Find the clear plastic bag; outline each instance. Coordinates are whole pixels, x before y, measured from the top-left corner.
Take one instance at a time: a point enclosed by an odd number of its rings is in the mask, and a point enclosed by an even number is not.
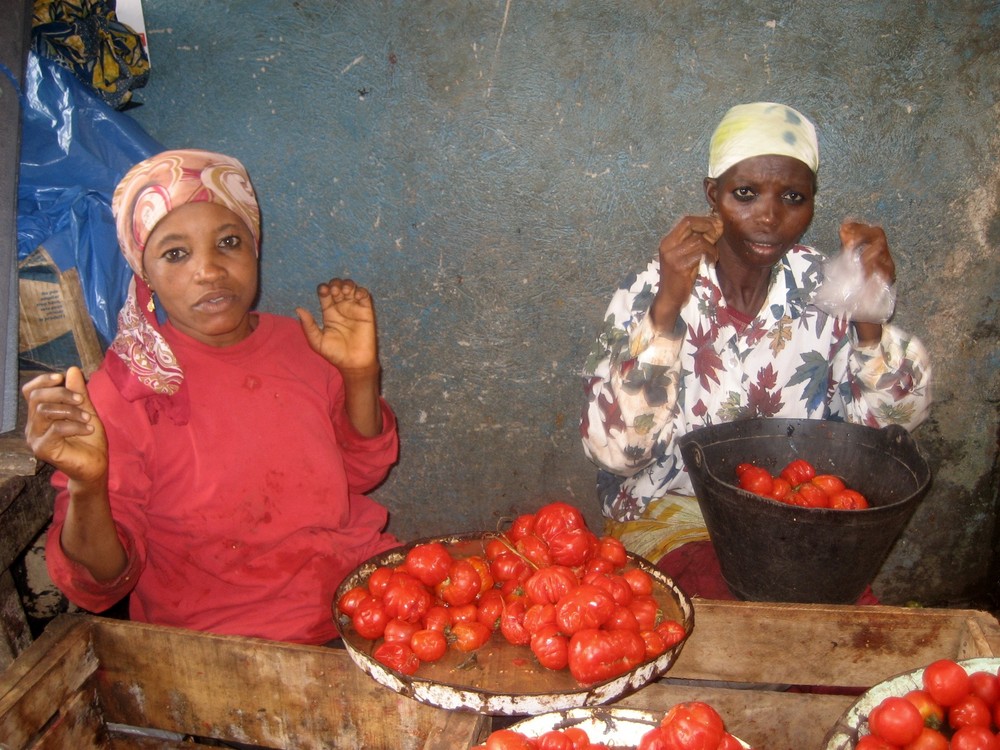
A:
[[[896,302],[896,289],[894,284],[879,274],[874,274],[866,277],[861,261],[861,245],[843,247],[841,252],[825,261],[822,268],[822,281],[815,291],[810,301],[812,305],[832,315],[845,317],[853,322],[884,323],[891,318]]]

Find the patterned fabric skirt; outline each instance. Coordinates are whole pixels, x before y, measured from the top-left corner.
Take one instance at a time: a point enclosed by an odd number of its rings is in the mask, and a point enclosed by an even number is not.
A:
[[[668,494],[651,502],[640,519],[632,521],[620,521],[605,519],[604,533],[622,541],[627,550],[655,564],[670,552],[688,543],[709,541],[709,534],[696,497]]]

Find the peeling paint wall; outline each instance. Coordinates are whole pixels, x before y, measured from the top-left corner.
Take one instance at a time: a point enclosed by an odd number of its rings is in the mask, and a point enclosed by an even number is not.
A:
[[[710,4],[695,0],[564,0],[211,2],[144,0],[153,72],[132,116],[167,147],[199,146],[235,154],[248,165],[262,199],[265,226],[262,309],[291,315],[295,305],[313,305],[317,281],[348,274],[373,289],[380,321],[385,393],[398,413],[402,443],[401,462],[374,496],[392,510],[391,530],[405,539],[486,528],[553,497],[572,499],[599,528],[593,469],[583,456],[576,430],[583,397],[578,373],[613,290],[629,271],[645,264],[679,215],[705,210],[701,187],[711,129],[729,105],[751,100],[782,100],[813,116],[820,133],[822,166],[816,219],[806,240],[832,251],[840,219],[853,216],[884,224],[900,277],[897,323],[923,339],[934,356],[937,401],[931,421],[916,434],[936,473],[933,488],[888,561],[876,589],[887,602],[949,603],[965,598],[986,584],[996,520],[997,403],[1000,392],[997,307],[1000,295],[998,146],[1000,6],[991,1],[918,3],[802,0]]]

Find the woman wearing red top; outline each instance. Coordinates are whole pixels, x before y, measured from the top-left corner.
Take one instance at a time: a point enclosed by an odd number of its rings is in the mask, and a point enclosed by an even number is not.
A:
[[[398,455],[395,418],[381,395],[376,323],[370,294],[350,280],[333,279],[317,287],[322,322],[300,307],[297,321],[251,310],[258,291],[260,222],[258,205],[247,173],[238,161],[219,154],[187,150],[164,152],[133,167],[117,187],[112,204],[121,248],[135,275],[119,320],[119,331],[100,368],[86,384],[79,369],[39,376],[23,388],[29,409],[25,436],[38,458],[55,466],[56,508],[45,554],[51,576],[72,602],[90,611],[104,611],[128,594],[131,619],[194,629],[304,643],[323,643],[336,636],[331,607],[337,584],[360,562],[399,543],[384,531],[387,511],[363,494],[382,482]]]

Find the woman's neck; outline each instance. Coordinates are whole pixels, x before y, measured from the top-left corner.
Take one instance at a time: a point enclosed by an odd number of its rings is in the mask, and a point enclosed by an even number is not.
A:
[[[748,268],[741,266],[734,267],[724,262],[722,256],[716,266],[716,273],[721,291],[727,305],[751,319],[757,316],[766,299],[772,276],[772,267]]]

